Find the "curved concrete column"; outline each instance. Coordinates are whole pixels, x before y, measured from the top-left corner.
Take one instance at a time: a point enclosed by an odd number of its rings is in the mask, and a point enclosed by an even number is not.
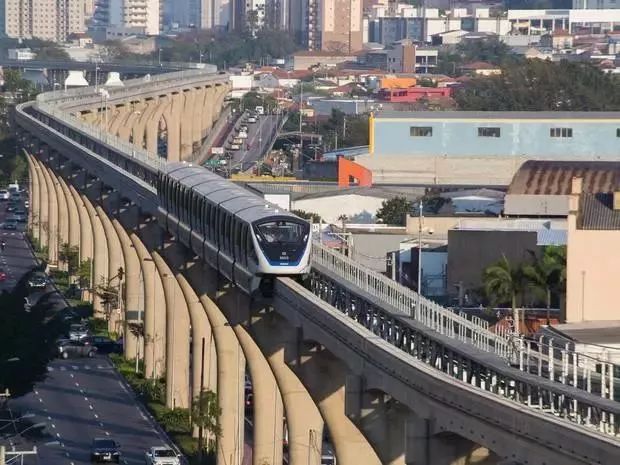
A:
[[[40,160],[33,158],[36,168],[38,174],[39,186],[39,239],[41,247],[48,247],[49,243],[49,198],[47,184],[45,180],[43,163]]]
[[[149,154],[153,154],[156,158],[162,156],[158,152],[158,144],[159,128],[160,122],[164,114],[168,112],[171,105],[171,99],[167,96],[162,99],[160,99],[154,112],[146,123],[145,137],[146,141],[146,149]]]
[[[204,104],[206,89],[204,87],[194,90],[195,94],[195,101],[193,110],[192,125],[192,143],[200,145],[203,138],[202,115],[205,109]]]
[[[74,198],[65,180],[61,177],[58,177],[60,184],[67,205],[68,213],[68,242],[71,246],[75,246],[79,248],[80,244],[81,230],[78,207]]]
[[[197,106],[198,95],[196,90],[194,89],[184,92],[184,104],[182,114],[180,118],[180,159],[185,160],[192,152],[194,139],[193,134],[194,119],[195,115],[194,111]]]
[[[125,264],[123,252],[121,245],[120,239],[110,219],[102,208],[98,204],[95,208],[98,215],[102,222],[107,245],[108,255],[108,280],[107,285],[116,287],[117,289],[121,289],[121,284],[118,279],[118,271],[120,267],[126,268]],[[123,315],[118,314],[115,308],[110,310],[112,310],[108,318],[108,330],[115,333],[120,334],[123,328],[122,323],[124,319]]]
[[[73,186],[73,185],[68,184],[69,190],[74,199],[77,208],[80,230],[80,241],[79,245],[80,249],[80,262],[88,260],[94,260],[94,236],[93,229],[84,200]]]
[[[93,230],[93,243],[92,284],[93,289],[103,282],[107,282],[108,276],[108,249],[105,232],[102,222],[90,200],[85,195],[81,195]],[[105,310],[101,301],[100,297],[93,293],[93,304],[94,316],[98,318],[105,318]]]
[[[140,119],[142,114],[146,108],[146,105],[142,101],[137,104],[132,106],[131,110],[128,115],[123,125],[119,128],[118,135],[122,140],[128,141],[130,140],[130,136],[132,136],[134,127]]]
[[[58,247],[57,249],[59,265],[62,265],[62,269],[68,270],[68,264],[64,262],[60,264],[59,252],[63,244],[69,244],[69,214],[67,200],[62,189],[60,182],[60,177],[55,174],[52,170],[49,170],[50,176],[54,189],[54,194],[56,198],[56,202],[58,207]]]
[[[181,137],[181,119],[183,114],[183,110],[185,106],[185,96],[182,92],[173,95],[171,99],[171,104],[163,115],[166,121],[167,131],[167,160],[170,162],[180,161]]]
[[[273,311],[263,310],[253,317],[251,326],[253,338],[257,341],[265,355],[280,389],[283,401],[288,431],[289,461],[290,465],[320,465],[321,459],[323,430],[324,424],[323,419],[314,401],[303,384],[291,368],[286,363],[285,352],[295,353],[297,349],[297,339],[296,330],[287,324]]]
[[[189,369],[190,365],[189,358],[190,322],[188,306],[180,286],[171,270],[159,253],[153,252],[152,257],[164,284],[164,290],[166,305],[166,405],[170,408],[190,408],[189,376]]]
[[[33,156],[28,153],[27,152],[26,157],[29,168],[30,196],[30,204],[28,220],[30,229],[33,236],[36,240],[40,240],[40,217],[41,213],[40,202],[40,182],[37,163]]]
[[[344,465],[357,465],[361,463],[365,465],[382,465],[379,457],[360,431],[345,414],[345,386],[348,369],[345,364],[319,346],[312,346],[312,348],[304,353],[301,358],[301,365],[298,371],[306,387],[314,399],[329,429],[330,435],[336,453],[337,463]]]
[[[216,92],[215,86],[210,86],[205,89],[204,96],[202,118],[202,136],[203,138],[207,137],[213,125],[214,121],[214,106],[215,102]]]
[[[108,128],[108,132],[114,136],[118,135],[119,130],[122,126],[130,113],[131,107],[129,103],[123,105],[118,107],[117,106],[112,116],[108,114],[109,119]],[[108,113],[111,111],[108,109]]]
[[[142,338],[132,333],[128,328],[128,323],[138,323],[143,322],[139,315],[144,312],[144,283],[141,279],[141,274],[140,259],[136,250],[129,236],[117,219],[113,218],[111,222],[114,229],[120,242],[124,261],[125,270],[123,300],[124,318],[125,325],[123,329],[124,341],[124,355],[126,359],[140,359],[140,356],[144,354],[143,342]]]
[[[50,172],[48,168],[42,165],[41,170],[45,181],[48,212],[47,231],[48,261],[53,264],[56,264],[58,260],[58,245],[59,233],[58,210],[58,204],[55,192],[55,188],[51,178]]]
[[[132,130],[133,143],[141,148],[146,148],[146,128],[147,124],[151,119],[159,106],[159,102],[156,98],[145,101],[146,107],[140,116],[140,117],[134,126]]]
[[[142,242],[135,233],[130,233],[130,238],[139,258],[144,289],[144,363],[145,377],[153,379],[160,378],[165,371],[166,363],[166,306],[162,281],[152,257]]]
[[[216,87],[216,95],[214,105],[214,111],[213,124],[218,119],[222,111],[223,105],[224,100],[228,93],[229,93],[230,89],[228,85],[220,85]]]

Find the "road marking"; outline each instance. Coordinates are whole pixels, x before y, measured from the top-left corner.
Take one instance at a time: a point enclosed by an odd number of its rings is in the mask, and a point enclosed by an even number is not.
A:
[[[56,437],[59,438],[61,437],[59,433],[56,433]]]
[[[96,414],[94,414],[95,419],[98,419],[100,417]]]
[[[94,409],[92,405],[89,405],[89,409],[91,410],[95,410]]]
[[[106,431],[105,434],[106,436],[110,436],[110,433]]]
[[[55,424],[51,424],[52,428],[55,429],[56,428]]]
[[[77,382],[75,382],[75,386],[78,387],[79,387],[79,383]]]
[[[79,366],[73,365],[72,364],[72,369],[76,371],[79,370]]]
[[[70,455],[69,452],[65,452],[65,455],[67,458],[71,456]]]
[[[92,368],[88,365],[86,365],[83,367],[87,370],[89,370]]]
[[[37,390],[34,390],[34,392],[37,396],[39,393]]]
[[[60,443],[60,446],[63,448],[65,448],[65,444],[64,443]]]
[[[50,366],[48,366],[47,369],[48,372],[53,372],[54,370],[54,368]]]
[[[49,418],[47,419],[51,421],[52,417],[51,419],[51,416],[46,417]]]

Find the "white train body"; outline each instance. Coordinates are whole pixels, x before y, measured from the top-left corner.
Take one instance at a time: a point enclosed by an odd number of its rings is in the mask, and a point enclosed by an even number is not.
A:
[[[309,269],[311,239],[310,226],[308,222],[267,202],[263,199],[199,166],[180,162],[170,163],[160,172],[157,186],[159,199],[158,220],[170,233],[232,282],[249,294],[257,290],[262,283],[269,282],[275,276],[294,276],[306,274]]]

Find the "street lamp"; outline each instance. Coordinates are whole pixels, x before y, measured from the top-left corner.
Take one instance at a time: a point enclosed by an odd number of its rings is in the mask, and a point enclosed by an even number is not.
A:
[[[162,50],[160,47],[158,50],[158,59],[159,67],[163,66],[162,65],[161,60],[161,54]]]

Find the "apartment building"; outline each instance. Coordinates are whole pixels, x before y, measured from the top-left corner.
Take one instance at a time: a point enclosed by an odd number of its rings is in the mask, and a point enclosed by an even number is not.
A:
[[[71,33],[84,32],[85,28],[85,14],[83,0],[0,0],[0,26],[4,35],[8,37],[23,39],[38,38],[58,42],[65,42]]]
[[[336,53],[352,53],[363,49],[363,29],[362,0],[308,0],[305,13],[305,28],[307,49],[314,52],[318,50]]]
[[[99,0],[96,4],[93,19],[93,25],[105,28],[114,28],[119,35],[121,29],[125,29],[132,34],[158,35],[161,29],[161,17],[160,0]]]

